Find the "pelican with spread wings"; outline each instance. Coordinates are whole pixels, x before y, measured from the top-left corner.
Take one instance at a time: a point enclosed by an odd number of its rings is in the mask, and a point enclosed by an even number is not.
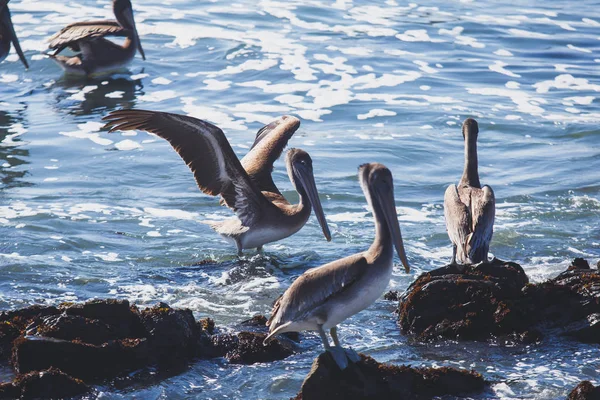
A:
[[[464,172],[458,185],[451,184],[446,190],[444,198],[444,212],[448,234],[453,246],[452,264],[474,264],[488,261],[489,246],[492,238],[495,215],[495,197],[492,188],[487,185],[481,186],[478,173],[478,159],[477,152],[478,124],[474,119],[469,118],[463,122],[462,130],[465,146],[465,157]]]
[[[113,0],[113,9],[116,20],[87,21],[70,24],[54,35],[49,40],[49,48],[56,51],[50,55],[68,74],[81,75],[87,76],[105,74],[119,70],[131,62],[138,50],[145,61],[145,56],[134,20],[132,6],[130,0]],[[123,46],[105,38],[112,37],[126,37]],[[66,47],[78,53],[73,56],[64,56],[60,54]]]
[[[11,15],[7,5],[10,0],[0,0],[0,62],[4,60],[8,54],[12,43],[21,61],[28,70],[29,67],[28,63],[18,41],[11,18]]]
[[[274,335],[286,332],[296,332],[306,330],[318,331],[326,351],[330,353],[340,369],[345,369],[349,362],[359,361],[358,355],[350,349],[342,349],[337,334],[337,325],[346,319],[371,305],[383,294],[390,280],[393,268],[394,247],[407,273],[409,266],[404,247],[395,205],[392,174],[383,164],[372,163],[359,166],[359,181],[366,198],[373,211],[375,226],[375,239],[367,251],[355,254],[309,270],[296,279],[293,283],[275,303],[270,318],[267,323],[269,330],[265,343]],[[334,343],[332,347],[326,335],[326,330],[330,331]]]
[[[299,204],[290,204],[275,186],[271,176],[274,162],[278,159],[290,138],[299,127],[301,121],[291,116],[283,116],[260,129],[249,153],[240,161],[220,128],[202,120],[187,116],[162,112],[139,110],[120,110],[111,112],[105,119],[111,132],[117,130],[144,130],[167,140],[190,168],[201,191],[212,196],[220,195],[224,203],[236,213],[237,217],[223,221],[209,223],[219,234],[235,243],[240,256],[243,249],[256,248],[261,249],[264,244],[285,238],[299,231],[306,223],[310,215],[312,206],[326,239],[330,241],[331,237],[315,184],[311,157],[302,149],[290,149],[287,154],[286,164],[289,177],[300,197]]]

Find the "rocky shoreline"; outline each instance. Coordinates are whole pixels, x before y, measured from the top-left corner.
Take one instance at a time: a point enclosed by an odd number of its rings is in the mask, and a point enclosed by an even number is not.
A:
[[[17,376],[12,382],[0,384],[0,398],[72,397],[95,391],[93,385],[119,380],[124,385],[134,382],[139,371],[151,369],[164,377],[183,372],[195,359],[223,357],[230,363],[247,364],[270,362],[283,359],[299,351],[300,334],[280,335],[265,346],[262,342],[266,336],[265,317],[258,315],[236,325],[235,331],[218,328],[210,317],[196,320],[190,309],[175,309],[163,303],[142,310],[125,300],[107,299],[76,303],[64,303],[57,306],[35,306],[0,313],[0,362],[10,363]],[[546,282],[531,284],[519,264],[496,260],[489,264],[461,267],[449,265],[423,274],[402,294],[391,292],[385,298],[397,302],[400,331],[422,341],[433,341],[442,338],[457,340],[501,340],[531,343],[542,341],[547,335],[559,335],[569,339],[589,343],[600,343],[600,275],[598,269],[592,269],[585,260],[576,259],[567,270]],[[419,368],[381,364],[363,353],[359,362],[340,372],[326,352],[317,357],[296,399],[338,399],[397,398],[422,399],[445,395],[458,396],[484,392],[487,382],[477,372],[448,368]],[[583,380],[569,395],[569,399],[599,399],[600,389]]]
[[[253,331],[251,323],[247,323],[249,330],[236,333],[222,332],[209,317],[196,321],[190,309],[174,309],[163,303],[141,310],[129,304],[128,300],[94,300],[81,304],[64,303],[56,307],[34,306],[0,314],[0,361],[9,362],[17,374],[15,381],[0,385],[0,398],[14,398],[18,392],[25,397],[32,397],[31,393],[46,393],[46,397],[68,397],[90,390],[88,385],[119,377],[136,370],[152,367],[168,374],[181,372],[193,359],[223,357],[232,363],[251,364],[257,362],[268,362],[285,358],[294,353],[295,346],[293,341],[284,337],[272,341],[265,347],[262,343],[267,333]]]

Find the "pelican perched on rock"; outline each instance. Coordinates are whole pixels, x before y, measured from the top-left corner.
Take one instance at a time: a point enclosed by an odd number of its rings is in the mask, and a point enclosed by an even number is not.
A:
[[[274,335],[286,332],[308,330],[318,331],[326,351],[330,352],[340,368],[345,369],[349,361],[354,362],[358,361],[358,355],[351,350],[343,350],[338,340],[336,326],[349,317],[368,307],[382,295],[388,284],[392,274],[394,253],[394,246],[407,273],[409,267],[404,248],[396,211],[391,172],[383,164],[373,163],[360,166],[358,175],[361,186],[367,200],[373,211],[375,223],[375,238],[371,246],[367,251],[346,257],[307,271],[297,279],[274,304],[271,317],[267,323],[269,333],[265,342]],[[325,330],[329,330],[335,346],[330,346]]]
[[[462,129],[465,145],[465,157],[464,172],[458,185],[451,184],[445,192],[444,201],[444,212],[448,234],[453,245],[453,251],[452,264],[472,264],[488,261],[488,252],[493,233],[493,227],[495,216],[495,201],[494,192],[489,185],[481,186],[478,173],[477,140],[479,130],[477,122],[470,118],[464,121]]]
[[[21,48],[12,23],[10,12],[7,5],[10,0],[0,0],[0,62],[4,60],[8,54],[12,43],[21,61],[27,69],[30,68]]]
[[[82,75],[86,76],[104,74],[112,72],[122,68],[131,62],[138,50],[145,61],[145,56],[134,20],[132,6],[130,0],[113,0],[113,9],[116,20],[89,21],[73,23],[64,28],[49,39],[49,48],[56,51],[49,56],[56,61],[68,74]],[[116,44],[105,37],[118,36],[126,38],[123,45]],[[57,55],[67,47],[74,51],[79,53],[73,56]]]
[[[155,134],[167,140],[191,169],[199,187],[205,194],[222,196],[222,201],[237,214],[237,218],[209,223],[220,235],[235,242],[240,256],[243,249],[256,248],[261,251],[263,245],[288,237],[301,229],[309,218],[312,206],[326,239],[330,242],[331,236],[318,195],[314,179],[312,161],[308,153],[300,149],[290,149],[287,154],[286,164],[289,177],[300,197],[299,204],[290,204],[275,186],[271,176],[274,162],[278,159],[290,138],[300,125],[300,120],[291,116],[284,116],[258,130],[252,149],[240,162],[221,129],[207,122],[188,116],[161,112],[138,110],[122,110],[112,112],[104,118],[111,132],[117,130],[144,130]]]

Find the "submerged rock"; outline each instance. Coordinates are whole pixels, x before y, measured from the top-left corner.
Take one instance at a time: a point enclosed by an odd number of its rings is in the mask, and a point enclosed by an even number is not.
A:
[[[361,360],[355,364],[351,364],[342,372],[328,353],[322,353],[314,361],[310,372],[306,378],[299,393],[295,400],[373,399],[427,399],[437,396],[449,395],[458,396],[465,394],[484,391],[486,383],[481,375],[472,371],[459,370],[452,368],[415,368],[407,366],[398,366],[382,364],[367,355],[360,354]]]
[[[582,381],[571,391],[567,399],[568,400],[600,400],[600,387],[595,387],[591,382],[587,381]]]
[[[449,265],[421,275],[401,297],[398,309],[400,327],[403,333],[414,335],[421,340],[431,340],[441,337],[454,339],[483,340],[499,336],[508,336],[524,342],[536,342],[542,339],[541,330],[563,334],[584,342],[600,343],[600,276],[598,270],[590,268],[588,262],[582,259],[575,259],[569,269],[550,280],[537,284],[529,284],[527,276],[518,264],[495,260],[488,264],[460,267]]]
[[[0,384],[0,398],[17,398],[26,399],[49,398],[68,398],[85,394],[90,391],[90,387],[86,385],[83,381],[73,378],[56,368],[51,368],[43,371],[37,371],[17,376],[13,382]]]

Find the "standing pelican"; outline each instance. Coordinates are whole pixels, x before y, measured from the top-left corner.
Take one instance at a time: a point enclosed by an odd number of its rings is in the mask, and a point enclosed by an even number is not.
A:
[[[368,307],[382,295],[390,280],[393,267],[394,248],[408,273],[409,269],[396,212],[391,171],[381,164],[373,163],[359,166],[359,180],[366,198],[373,211],[376,232],[374,241],[367,251],[346,257],[307,271],[298,278],[274,304],[271,317],[267,323],[269,333],[265,342],[276,334],[293,331],[311,330],[318,331],[326,351],[330,352],[340,368],[345,369],[349,360],[355,363],[358,359],[357,354],[351,350],[343,350],[338,340],[336,326],[349,317]],[[325,331],[329,329],[335,346],[331,347]]]
[[[487,185],[481,187],[478,172],[477,143],[478,131],[478,124],[474,119],[468,118],[463,122],[462,131],[465,143],[465,161],[463,175],[458,185],[451,184],[445,192],[444,201],[444,212],[448,234],[453,245],[453,251],[452,264],[472,264],[488,261],[488,252],[493,233],[493,227],[495,215],[495,200],[494,193],[491,187]]]
[[[134,57],[138,50],[145,61],[145,55],[139,38],[134,19],[132,6],[130,0],[113,0],[113,10],[116,20],[86,21],[71,24],[64,28],[49,39],[49,48],[57,51],[50,55],[68,74],[83,75],[105,74],[119,69],[127,65]],[[126,38],[122,46],[104,38],[109,36],[120,36]],[[62,56],[58,54],[67,47],[76,52],[81,52],[74,56]]]
[[[29,67],[27,61],[21,48],[12,23],[10,12],[7,5],[10,0],[0,0],[0,62],[4,60],[8,54],[12,43],[21,61],[28,70]]]
[[[240,162],[221,129],[207,122],[191,117],[169,113],[139,110],[121,110],[112,112],[104,118],[110,131],[139,129],[153,133],[167,140],[192,170],[199,188],[205,193],[211,195],[221,195],[223,202],[236,213],[238,217],[219,222],[209,223],[220,235],[235,242],[240,256],[243,249],[254,248],[261,250],[264,244],[285,238],[297,232],[304,226],[310,215],[312,206],[326,238],[330,242],[331,236],[319,198],[313,175],[312,161],[308,153],[300,149],[290,149],[287,154],[286,163],[289,178],[300,196],[299,204],[292,205],[283,196],[274,184],[271,175],[273,164],[279,157],[287,143],[301,123],[296,117],[283,116],[259,130],[251,150]]]

